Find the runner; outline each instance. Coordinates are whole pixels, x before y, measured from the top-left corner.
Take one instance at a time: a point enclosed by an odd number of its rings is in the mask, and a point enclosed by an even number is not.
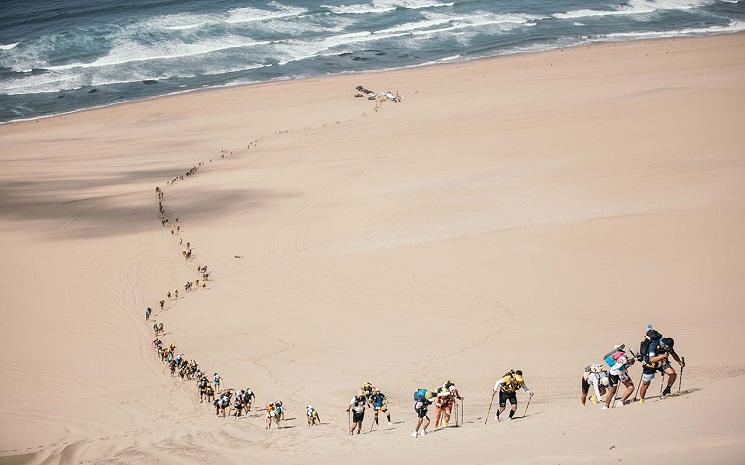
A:
[[[388,402],[386,397],[380,390],[376,388],[370,398],[369,402],[372,407],[374,411],[374,419],[375,425],[379,425],[379,413],[382,412],[386,414],[388,422],[388,425],[392,425],[390,412],[389,414],[388,409]]]
[[[609,379],[609,386],[605,398],[605,403],[603,408],[607,408],[612,407],[615,400],[619,382],[623,383],[626,388],[621,400],[623,405],[626,405],[629,397],[634,393],[634,384],[627,371],[636,361],[633,357],[629,356],[623,349],[624,345],[620,345],[618,349],[609,356],[606,357],[606,362],[610,367],[608,379]]]
[[[580,398],[582,405],[585,405],[587,400],[589,391],[591,386],[594,388],[594,394],[589,393],[589,398],[593,405],[595,405],[602,401],[602,396],[604,396],[606,392],[606,388],[609,384],[608,372],[603,369],[602,365],[596,364],[594,365],[585,367],[581,382],[581,394]]]
[[[495,414],[495,419],[500,420],[500,414],[505,410],[507,400],[510,401],[511,407],[509,415],[509,420],[513,419],[515,413],[517,408],[517,400],[516,391],[521,388],[532,397],[533,393],[526,387],[524,380],[522,370],[511,370],[500,379],[496,383],[493,390],[495,393],[499,391],[499,408]]]
[[[677,377],[677,373],[673,368],[669,360],[671,354],[682,369],[686,364],[673,349],[674,343],[674,339],[669,337],[663,338],[660,333],[650,328],[647,333],[645,341],[643,341],[639,355],[644,363],[642,379],[639,394],[641,403],[645,403],[646,392],[653,378],[658,371],[664,375],[668,375],[668,382],[661,395],[662,399],[669,395]]]
[[[249,412],[251,411],[252,404],[255,397],[254,393],[251,389],[247,387],[245,391],[244,399],[246,407],[246,411]]]
[[[414,398],[415,402],[414,409],[417,415],[417,423],[414,432],[410,435],[415,438],[420,435],[425,436],[426,434],[426,430],[430,423],[430,419],[427,415],[427,408],[432,403],[431,400],[434,396],[434,393],[425,389],[419,388],[414,394]]]
[[[351,399],[349,407],[345,410],[349,413],[351,409],[352,418],[350,434],[354,434],[355,429],[357,430],[357,434],[360,434],[364,417],[365,409],[367,401],[363,390],[360,390],[356,396]]]
[[[308,425],[308,426],[312,426],[318,424],[320,424],[320,419],[319,415],[317,411],[313,405],[308,405],[306,408],[306,414]]]

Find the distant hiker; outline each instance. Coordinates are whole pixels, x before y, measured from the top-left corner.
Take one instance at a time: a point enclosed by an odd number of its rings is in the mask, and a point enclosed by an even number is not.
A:
[[[159,324],[158,322],[158,332],[162,334],[164,331],[164,325],[161,321]]]
[[[650,328],[640,346],[640,352],[638,356],[642,358],[643,366],[643,372],[641,384],[639,391],[640,401],[644,403],[647,390],[653,378],[658,371],[664,375],[668,375],[668,380],[667,385],[662,392],[662,399],[670,394],[671,389],[675,382],[677,375],[669,360],[671,354],[681,367],[685,366],[684,362],[673,349],[674,343],[673,338],[665,337],[655,330]]]
[[[284,409],[282,401],[274,401],[275,409],[277,412],[277,420],[284,420],[285,418],[285,409]]]
[[[273,403],[270,403],[265,406],[266,416],[266,427],[267,429],[271,429],[271,427],[273,420],[276,416],[276,412]],[[278,426],[279,428],[279,423]]]
[[[243,412],[244,405],[243,398],[243,394],[243,392],[236,393],[232,406],[231,415],[237,418],[241,416]]]
[[[167,298],[170,299],[172,294],[171,293],[169,290],[167,293]]]
[[[617,346],[605,356],[605,360],[610,369],[608,378],[609,380],[609,387],[606,395],[604,408],[613,407],[619,382],[623,383],[626,388],[621,400],[624,406],[627,402],[628,398],[634,393],[634,383],[626,371],[635,363],[635,359],[628,354],[624,349],[624,344]]]
[[[430,423],[430,419],[427,415],[428,406],[432,403],[431,400],[434,396],[434,393],[425,389],[419,388],[414,394],[414,409],[417,415],[417,421],[414,432],[410,435],[413,437],[422,436],[426,436],[426,430]]]
[[[161,299],[159,303],[160,305],[160,309],[163,310],[165,301]]]
[[[207,401],[214,401],[214,396],[215,392],[213,387],[209,384],[205,387],[205,396]]]
[[[320,418],[318,412],[313,405],[308,405],[306,408],[306,414],[308,425],[308,426],[312,426],[318,424],[320,424]]]
[[[251,411],[251,407],[255,396],[254,392],[249,388],[247,387],[245,390],[244,395],[244,399],[247,413]]]
[[[200,398],[200,403],[202,403],[206,394],[206,389],[208,385],[209,387],[209,381],[206,376],[202,376],[199,378],[198,385],[198,391]]]
[[[149,320],[152,313],[152,309],[149,307],[147,307],[145,311],[145,321],[147,321]]]
[[[435,428],[439,427],[440,421],[442,419],[446,428],[448,426],[453,408],[456,400],[463,400],[453,382],[448,381],[437,391],[437,398],[435,402],[436,411],[435,414]]]
[[[609,379],[607,370],[604,370],[602,365],[598,364],[593,364],[595,365],[585,367],[581,383],[581,394],[580,398],[582,405],[585,405],[588,395],[591,386],[594,388],[594,394],[589,395],[592,405],[601,402],[606,392],[606,387],[609,386]]]
[[[374,419],[375,425],[379,425],[379,412],[382,412],[386,414],[388,422],[388,425],[391,425],[391,416],[387,406],[388,402],[386,397],[377,387],[369,398],[369,402],[373,409],[374,413]]]
[[[349,413],[351,409],[352,418],[351,425],[350,434],[354,434],[355,429],[357,430],[357,434],[360,434],[367,402],[365,395],[363,390],[359,390],[357,395],[353,397],[348,408],[345,410]]]
[[[499,392],[499,408],[495,414],[495,419],[499,420],[500,414],[505,410],[508,399],[511,405],[509,416],[510,421],[513,418],[517,408],[517,400],[516,391],[521,388],[532,397],[533,393],[526,387],[524,380],[522,370],[511,370],[497,381],[493,389],[494,393]]]
[[[363,393],[367,400],[372,395],[375,389],[375,388],[372,383],[368,382],[365,382],[367,383],[363,384],[362,389]]]
[[[213,384],[215,388],[215,390],[219,390],[222,378],[216,371],[213,376]]]

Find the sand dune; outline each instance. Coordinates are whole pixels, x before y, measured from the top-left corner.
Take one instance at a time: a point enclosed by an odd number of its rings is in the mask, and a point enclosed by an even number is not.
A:
[[[742,132],[745,103],[745,35],[597,46],[400,71],[223,89],[163,98],[0,127],[0,240],[4,257],[0,366],[0,463],[520,463],[524,464],[652,461],[666,463],[740,463],[744,454],[745,366],[739,352],[745,328],[745,250],[745,143]],[[622,341],[635,348],[649,322],[671,337],[687,360],[681,396],[603,411],[578,405],[580,370]],[[152,331],[141,313],[193,276],[197,264],[209,265],[212,280],[206,288],[182,294],[153,316],[165,324],[165,340],[209,371],[220,371],[228,387],[253,387],[260,405],[281,398],[288,408],[287,429],[266,431],[261,413],[240,419],[215,418],[213,408],[199,403],[194,383],[172,379],[151,348]],[[413,440],[412,391],[454,380],[465,398],[464,424]],[[535,396],[525,419],[483,425],[494,381],[509,368],[521,368]],[[353,393],[368,379],[389,394],[394,425],[370,430],[369,413],[361,437],[348,437],[345,407]],[[355,84],[401,92],[405,101],[380,105],[352,97]],[[181,231],[173,235],[160,224],[153,188],[164,187],[166,209],[180,218]],[[309,402],[318,407],[324,425],[307,429],[303,409]],[[165,182],[204,161],[196,175],[167,187]],[[195,257],[184,261],[178,239],[191,242]],[[660,386],[657,378],[649,391],[656,397]]]

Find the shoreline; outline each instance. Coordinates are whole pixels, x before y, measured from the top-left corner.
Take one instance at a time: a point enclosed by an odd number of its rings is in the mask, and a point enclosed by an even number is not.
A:
[[[21,125],[25,123],[37,123],[43,120],[62,118],[83,113],[111,108],[116,108],[164,99],[213,92],[251,88],[294,82],[309,82],[353,76],[366,76],[402,72],[420,69],[424,70],[436,67],[457,66],[509,59],[518,59],[530,56],[539,56],[555,53],[560,53],[567,49],[591,49],[623,46],[635,44],[688,41],[692,41],[712,38],[745,35],[745,31],[736,31],[697,35],[686,35],[675,37],[645,38],[626,40],[602,40],[586,43],[580,43],[533,51],[520,51],[508,52],[482,57],[449,59],[445,58],[439,61],[377,70],[355,71],[344,71],[337,73],[296,78],[290,77],[282,77],[266,81],[261,81],[248,83],[224,84],[172,92],[164,94],[84,108],[42,116],[0,122],[0,128]]]

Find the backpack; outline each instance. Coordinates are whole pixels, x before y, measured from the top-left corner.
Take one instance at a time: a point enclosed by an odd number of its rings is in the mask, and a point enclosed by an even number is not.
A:
[[[641,342],[638,357],[640,362],[648,363],[649,358],[648,355],[648,350],[649,346],[652,341],[658,341],[662,339],[662,335],[657,331],[653,329],[647,330],[646,336]]]
[[[426,395],[428,391],[426,389],[420,388],[414,393],[414,400],[418,402],[422,402],[426,401]]]
[[[604,360],[607,365],[611,368],[616,364],[619,358],[626,355],[626,352],[622,350],[618,350],[613,352],[606,355]]]

